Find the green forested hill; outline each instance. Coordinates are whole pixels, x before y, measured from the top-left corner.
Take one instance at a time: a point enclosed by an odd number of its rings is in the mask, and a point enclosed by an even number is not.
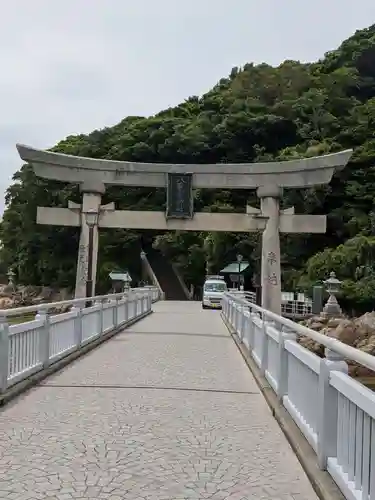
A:
[[[60,142],[54,149],[69,154],[121,160],[186,163],[241,162],[281,159],[323,154],[353,147],[355,151],[352,161],[327,187],[307,190],[287,191],[283,201],[285,206],[295,205],[297,213],[328,214],[328,232],[324,235],[284,236],[282,241],[284,289],[291,289],[298,285],[305,288],[335,270],[338,277],[345,280],[345,294],[355,303],[370,307],[375,296],[375,263],[372,252],[375,245],[375,25],[356,33],[338,48],[316,63],[304,64],[294,61],[286,61],[278,67],[248,64],[241,68],[235,68],[203,97],[192,96],[176,107],[165,110],[152,117],[127,117],[116,126],[95,131],[88,135],[71,136]],[[78,237],[78,230],[39,227],[35,225],[36,205],[66,206],[68,198],[79,202],[78,188],[37,179],[27,165],[14,176],[15,183],[9,188],[0,237],[3,243],[2,258],[4,265],[15,265],[20,281],[31,284],[42,282],[73,286]],[[207,260],[213,272],[233,258],[238,250],[252,261],[254,269],[259,265],[259,235],[181,233],[147,234],[158,248],[181,265],[188,282],[199,283]],[[100,279],[104,280],[108,269],[113,266],[132,266],[138,247],[139,234],[133,231],[102,231],[100,241]],[[195,210],[243,211],[247,200],[254,204],[258,203],[254,191],[204,191],[196,192]],[[166,201],[164,191],[141,188],[109,188],[105,201],[115,201],[117,208],[161,209]]]

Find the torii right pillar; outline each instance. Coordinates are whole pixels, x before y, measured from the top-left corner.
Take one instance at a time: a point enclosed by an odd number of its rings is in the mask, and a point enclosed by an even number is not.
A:
[[[297,234],[306,234],[310,233],[321,234],[326,232],[326,216],[322,215],[316,215],[294,214],[294,207],[280,211],[280,199],[282,195],[282,188],[278,185],[271,183],[258,187],[257,194],[261,201],[261,210],[248,207],[248,212],[254,214],[258,218],[264,219],[266,223],[262,236],[262,253],[261,274],[262,296],[262,307],[281,316],[281,304],[282,300],[281,289],[281,264],[280,241],[280,233]]]
[[[258,187],[257,194],[261,201],[261,208],[260,213],[261,217],[267,219],[266,226],[262,234],[262,249],[261,272],[262,296],[262,307],[277,314],[281,315],[281,289],[280,236],[280,212],[279,201],[281,194],[281,190],[278,185],[269,185]]]

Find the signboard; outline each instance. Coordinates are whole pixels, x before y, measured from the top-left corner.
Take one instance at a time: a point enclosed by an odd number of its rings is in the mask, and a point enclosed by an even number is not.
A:
[[[167,205],[166,218],[193,218],[193,189],[192,174],[184,174],[168,173],[167,192]]]

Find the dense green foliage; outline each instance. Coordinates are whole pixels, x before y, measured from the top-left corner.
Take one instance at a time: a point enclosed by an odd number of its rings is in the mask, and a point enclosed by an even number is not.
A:
[[[329,186],[306,190],[287,191],[283,200],[285,207],[294,205],[297,213],[328,214],[328,232],[324,235],[282,236],[284,290],[299,286],[306,288],[325,277],[332,268],[344,282],[345,293],[352,301],[370,307],[375,293],[375,265],[371,250],[375,247],[375,215],[373,211],[375,188],[375,25],[356,34],[316,63],[304,64],[294,61],[286,61],[278,67],[248,64],[241,68],[233,68],[228,78],[224,78],[209,92],[201,97],[191,97],[176,107],[165,110],[152,117],[128,117],[115,126],[84,135],[69,137],[57,145],[54,150],[70,154],[100,158],[149,162],[202,163],[260,161],[317,155],[353,147],[355,152],[351,162],[345,170],[337,174]],[[38,179],[28,166],[22,166],[7,194],[7,206],[1,227],[2,259],[5,265],[14,265],[20,281],[30,283],[46,282],[61,285],[73,285],[77,249],[78,231],[74,229],[35,226],[36,205],[66,206],[68,199],[79,201],[78,188]],[[216,271],[233,259],[238,251],[250,259],[254,270],[259,269],[259,235],[181,233],[149,234],[157,247],[179,264],[188,283],[200,283],[207,261],[211,271]],[[139,232],[119,231],[102,231],[100,239],[100,277],[103,282],[109,267],[131,267],[139,248]],[[218,191],[200,190],[196,192],[195,210],[244,211],[246,202],[257,205],[254,191]],[[114,187],[107,190],[104,202],[115,201],[117,208],[162,209],[165,204],[165,191],[142,188],[121,189]]]

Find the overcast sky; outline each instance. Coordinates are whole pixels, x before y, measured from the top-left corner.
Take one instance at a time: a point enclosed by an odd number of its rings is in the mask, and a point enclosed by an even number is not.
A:
[[[3,193],[11,181],[11,176],[21,165],[15,147],[16,141],[46,149],[70,134],[83,133],[114,124],[128,115],[151,115],[164,108],[175,105],[189,96],[204,93],[222,77],[227,76],[233,66],[240,66],[248,62],[265,62],[276,65],[285,59],[309,61],[322,57],[326,51],[334,49],[357,29],[361,29],[375,23],[375,0],[109,0],[1,0],[0,17],[0,215],[4,206]]]

